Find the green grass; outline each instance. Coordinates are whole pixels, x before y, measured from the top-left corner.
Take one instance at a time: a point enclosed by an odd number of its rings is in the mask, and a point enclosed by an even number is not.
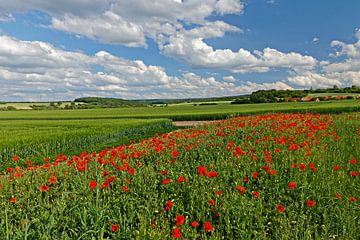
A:
[[[340,101],[308,102],[293,102],[277,103],[255,104],[243,104],[237,105],[227,104],[196,106],[183,104],[179,105],[174,104],[167,107],[149,107],[127,108],[105,109],[60,110],[22,111],[8,111],[0,112],[0,119],[86,119],[96,119],[139,118],[170,118],[174,120],[196,120],[219,119],[224,118],[229,115],[239,114],[242,115],[256,114],[268,112],[279,112],[283,111],[294,112],[321,112],[326,113],[348,111],[360,111],[360,100],[338,100]]]
[[[167,131],[171,130],[171,122],[166,119],[108,119],[98,120],[100,119],[90,120],[86,119],[80,120],[73,120],[69,119],[67,120],[4,120],[0,121],[0,166],[8,162],[14,154],[24,157],[30,157],[42,160],[45,157],[54,157],[57,153],[70,154],[79,154],[79,151],[88,150],[98,150],[106,146],[114,146],[126,143],[133,139],[139,138],[139,134],[143,135],[152,134],[156,131]]]

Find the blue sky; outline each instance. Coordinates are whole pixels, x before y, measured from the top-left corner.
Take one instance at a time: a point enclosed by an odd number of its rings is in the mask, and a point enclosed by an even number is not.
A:
[[[130,99],[157,98],[176,98],[226,96],[246,94],[259,89],[300,89],[360,85],[360,0],[335,1],[235,0],[156,0],[152,1],[142,0],[105,0],[61,1],[29,0],[25,3],[20,0],[7,1],[0,0],[0,83],[2,87],[0,101],[72,100],[77,97],[90,96],[116,97]]]

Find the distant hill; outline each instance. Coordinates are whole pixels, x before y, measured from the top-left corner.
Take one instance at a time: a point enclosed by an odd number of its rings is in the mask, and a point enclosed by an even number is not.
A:
[[[128,100],[113,98],[90,97],[89,97],[85,97],[81,98],[78,98],[73,101],[75,102],[79,102],[86,103],[88,108],[99,108],[97,107],[106,108],[129,107],[138,107],[147,106],[147,104],[141,101]]]

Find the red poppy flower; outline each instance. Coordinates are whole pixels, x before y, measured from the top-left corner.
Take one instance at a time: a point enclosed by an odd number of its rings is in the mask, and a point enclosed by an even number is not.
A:
[[[180,176],[177,181],[178,181],[178,183],[186,182],[186,181],[185,177],[181,176]]]
[[[165,209],[166,211],[170,211],[172,206],[174,205],[172,203],[169,199],[166,204],[166,208]]]
[[[208,232],[213,231],[214,228],[213,227],[211,223],[207,221],[207,222],[204,223],[204,230]]]
[[[166,171],[161,171],[161,174],[164,176],[168,174],[168,172]]]
[[[357,161],[356,160],[355,158],[351,159],[350,162],[351,164],[355,165]]]
[[[356,202],[358,200],[354,197],[349,197],[349,200],[352,202]]]
[[[192,227],[195,228],[199,226],[199,224],[195,221],[194,220],[191,224]]]
[[[111,229],[112,232],[115,232],[119,230],[119,226],[116,224],[112,224]]]
[[[300,170],[302,171],[306,169],[307,167],[307,165],[305,164],[300,164]]]
[[[177,226],[179,226],[183,225],[183,224],[185,221],[185,217],[181,215],[177,215],[179,216],[176,216],[175,221]]]
[[[252,193],[255,198],[259,198],[260,194],[260,193],[256,191]]]
[[[20,158],[16,155],[15,154],[12,158],[13,161],[18,161]]]
[[[241,186],[237,186],[236,188],[239,192],[241,195],[245,193],[245,188]]]
[[[270,171],[270,167],[268,166],[263,166],[263,168],[265,172],[269,172]]]
[[[102,173],[103,178],[104,177],[108,175],[110,173],[108,171],[104,170]]]
[[[215,201],[212,199],[210,199],[209,202],[210,205],[215,206]]]
[[[306,204],[308,207],[312,207],[316,205],[316,202],[311,200],[308,200],[306,203]]]
[[[341,199],[342,197],[340,194],[336,193],[335,196],[337,199]]]
[[[285,210],[284,206],[282,204],[278,204],[277,206],[277,210],[283,213]]]
[[[129,188],[125,186],[124,188],[123,186],[123,192],[128,192],[129,190]]]
[[[51,176],[49,179],[50,184],[56,184],[57,180],[58,179],[54,176]]]
[[[259,174],[258,172],[254,172],[252,175],[252,176],[254,179],[258,178]]]
[[[218,176],[218,173],[214,171],[210,171],[207,175],[209,178],[214,178]]]
[[[175,228],[173,231],[173,236],[171,237],[175,239],[176,238],[182,238],[182,235],[179,228]]]
[[[207,170],[206,167],[202,166],[198,166],[198,173],[203,176],[207,176],[206,175]]]
[[[290,182],[288,185],[288,189],[291,189],[296,187],[298,185],[294,182]]]
[[[97,184],[96,180],[95,180],[91,182],[90,183],[89,185],[90,189],[92,189],[96,188]]]
[[[129,168],[128,171],[130,175],[133,175],[135,173],[135,169],[133,168]]]
[[[336,171],[338,171],[340,168],[341,167],[337,165],[335,166],[334,166],[333,170]]]
[[[169,184],[171,181],[171,179],[164,179],[162,182],[163,185]]]
[[[353,172],[355,171],[351,172],[350,171],[350,176],[355,177],[357,174],[357,172]]]
[[[40,187],[40,191],[48,191],[50,189],[49,186],[45,185],[41,185]]]
[[[10,202],[15,203],[17,202],[17,198],[15,197],[13,197],[9,199]]]
[[[270,175],[274,175],[278,172],[275,170],[271,170],[270,173]]]

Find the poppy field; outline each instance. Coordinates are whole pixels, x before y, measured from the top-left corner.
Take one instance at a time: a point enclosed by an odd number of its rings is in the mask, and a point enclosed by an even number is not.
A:
[[[230,118],[205,124],[192,129],[183,129],[163,134],[156,134],[151,138],[139,140],[131,144],[111,147],[95,152],[83,152],[76,156],[68,156],[59,152],[56,157],[44,159],[42,163],[36,163],[24,156],[13,154],[10,165],[0,174],[0,239],[245,239],[360,239],[360,117],[359,113],[333,115],[325,114],[297,114],[274,113],[262,115]]]

